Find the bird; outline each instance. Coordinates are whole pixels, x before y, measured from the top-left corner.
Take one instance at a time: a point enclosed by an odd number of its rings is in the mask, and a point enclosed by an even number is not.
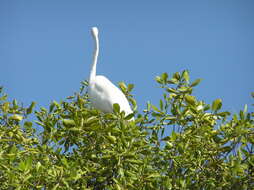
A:
[[[95,43],[95,47],[93,56],[93,60],[90,73],[88,87],[88,95],[90,99],[91,103],[94,108],[99,110],[105,113],[112,113],[113,111],[113,105],[117,103],[119,105],[121,113],[123,110],[127,116],[133,112],[127,99],[123,92],[116,86],[106,77],[102,75],[97,75],[96,72],[97,63],[99,52],[99,31],[97,27],[92,27],[91,29],[91,33]]]

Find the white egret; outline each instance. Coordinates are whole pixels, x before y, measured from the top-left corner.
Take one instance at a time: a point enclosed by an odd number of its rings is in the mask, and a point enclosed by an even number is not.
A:
[[[97,62],[99,51],[99,45],[98,32],[99,34],[97,27],[92,27],[91,32],[95,42],[95,48],[93,57],[93,61],[90,73],[88,90],[88,94],[90,98],[93,107],[105,113],[108,113],[113,112],[113,104],[117,103],[120,107],[120,111],[124,111],[126,115],[127,115],[133,112],[132,111],[128,101],[126,97],[119,88],[115,86],[112,82],[104,76],[100,75],[96,75],[96,70]]]

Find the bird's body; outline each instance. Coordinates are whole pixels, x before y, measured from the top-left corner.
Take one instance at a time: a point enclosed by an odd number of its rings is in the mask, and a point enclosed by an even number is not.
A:
[[[95,83],[90,86],[89,87],[88,92],[91,98],[91,102],[93,106],[97,109],[101,110],[103,112],[108,113],[113,112],[113,105],[114,103],[118,103],[121,111],[125,111],[127,115],[131,113],[132,113],[132,111],[128,102],[128,101],[125,96],[121,91],[119,88],[118,88],[112,83],[106,77],[101,75],[97,75],[95,79]]]
[[[120,107],[120,110],[125,112],[126,116],[132,112],[131,108],[127,99],[121,90],[117,87],[108,79],[104,76],[100,75],[96,75],[96,69],[97,61],[99,50],[98,29],[94,26],[92,29],[92,34],[95,40],[95,46],[94,59],[91,70],[90,75],[89,81],[88,94],[89,96],[93,107],[105,113],[108,113],[113,112],[113,104],[117,103]]]

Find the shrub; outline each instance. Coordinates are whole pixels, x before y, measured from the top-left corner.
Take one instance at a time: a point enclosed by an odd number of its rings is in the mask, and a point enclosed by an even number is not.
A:
[[[141,113],[137,113],[136,102],[130,94],[133,86],[120,83],[120,87],[127,96],[132,104],[135,111],[135,121],[129,121],[131,115],[125,117],[124,113],[120,113],[118,104],[114,106],[114,113],[105,114],[91,108],[86,91],[87,82],[83,82],[80,91],[64,101],[59,102],[53,101],[47,110],[45,107],[33,112],[34,101],[27,109],[15,100],[10,102],[1,87],[0,108],[0,189],[114,189],[118,190],[123,189],[180,189],[254,189],[254,136],[253,113],[247,112],[247,106],[237,114],[232,114],[227,111],[221,111],[222,101],[218,98],[210,105],[192,95],[193,88],[202,80],[189,81],[189,74],[186,70],[181,73],[174,73],[170,79],[167,72],[155,78],[164,91],[162,98],[157,106],[148,102],[145,110]],[[36,118],[35,123],[31,120]]]

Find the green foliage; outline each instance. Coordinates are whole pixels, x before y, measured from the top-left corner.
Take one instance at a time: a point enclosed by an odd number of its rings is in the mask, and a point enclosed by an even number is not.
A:
[[[35,101],[27,109],[16,100],[8,101],[7,95],[3,93],[1,87],[0,102],[0,189],[103,189],[110,190],[158,189],[162,190],[171,189],[247,189],[254,189],[254,134],[253,113],[247,112],[247,106],[237,114],[232,115],[226,111],[220,111],[222,107],[222,99],[217,99],[210,105],[192,95],[193,87],[197,86],[201,80],[190,81],[189,72],[186,70],[181,73],[176,73],[170,78],[167,73],[157,76],[156,80],[164,91],[162,99],[158,101],[158,106],[148,102],[145,110],[141,113],[137,113],[137,104],[133,97],[130,93],[134,86],[130,84],[119,83],[120,88],[126,95],[132,104],[137,118],[131,122],[132,115],[126,116],[121,112],[118,104],[113,105],[114,114],[104,114],[91,108],[87,94],[83,92],[88,84],[83,82],[80,92],[60,102],[53,101],[48,109],[44,108],[34,111]],[[37,118],[35,122],[31,122],[30,115]]]

